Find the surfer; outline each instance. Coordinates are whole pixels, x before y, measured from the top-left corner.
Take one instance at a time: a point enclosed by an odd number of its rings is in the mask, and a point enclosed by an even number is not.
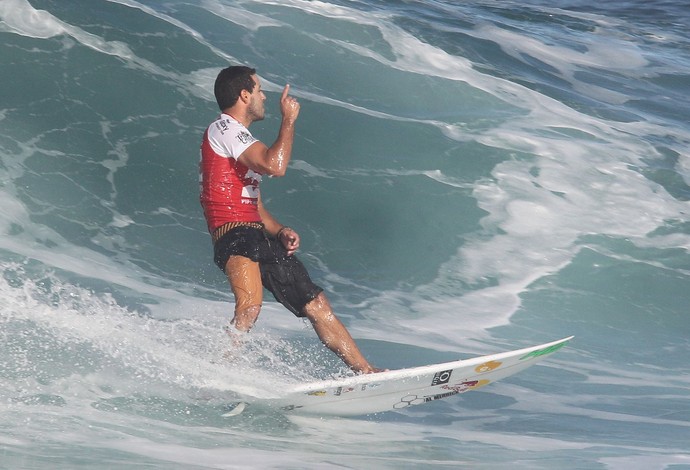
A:
[[[279,223],[263,205],[259,188],[262,176],[283,177],[291,158],[296,120],[301,109],[298,101],[289,95],[289,85],[285,86],[280,99],[282,119],[277,139],[270,147],[253,137],[248,129],[252,122],[263,120],[265,95],[255,69],[243,66],[231,66],[220,71],[215,81],[214,92],[221,114],[207,129],[202,139],[200,169],[200,200],[214,247],[214,262],[226,274],[235,298],[235,312],[227,332],[232,335],[249,331],[256,322],[262,305],[263,287],[267,288],[281,304],[298,317],[307,317],[321,341],[354,371],[360,373],[378,372],[365,358],[341,321],[336,317],[322,288],[313,283],[303,265],[294,255],[300,244],[299,234],[293,229]]]

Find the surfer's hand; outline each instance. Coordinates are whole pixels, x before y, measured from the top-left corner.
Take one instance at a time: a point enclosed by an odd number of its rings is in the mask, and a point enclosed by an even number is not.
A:
[[[299,102],[294,98],[289,95],[290,86],[288,83],[285,87],[282,93],[280,101],[281,111],[283,118],[291,123],[295,122],[298,116],[300,108]]]
[[[296,231],[289,227],[284,227],[278,232],[277,237],[283,245],[287,251],[288,256],[292,255],[298,250],[300,242],[300,238]]]

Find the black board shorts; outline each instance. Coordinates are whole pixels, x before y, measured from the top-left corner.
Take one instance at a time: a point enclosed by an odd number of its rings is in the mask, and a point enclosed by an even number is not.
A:
[[[313,283],[306,269],[296,256],[288,256],[283,244],[274,238],[269,236],[265,231],[254,227],[240,226],[231,230],[214,243],[214,262],[223,272],[230,256],[243,256],[259,263],[262,285],[273,294],[274,298],[298,317],[304,317],[304,306],[318,296],[324,290],[319,286]]]

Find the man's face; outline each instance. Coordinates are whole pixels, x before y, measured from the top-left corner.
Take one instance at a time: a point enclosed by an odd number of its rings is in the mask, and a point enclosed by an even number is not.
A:
[[[250,96],[249,108],[248,110],[253,122],[263,120],[265,115],[265,111],[264,104],[266,97],[262,89],[261,88],[261,84],[258,76],[254,75],[252,77],[254,81],[255,85],[253,90]]]

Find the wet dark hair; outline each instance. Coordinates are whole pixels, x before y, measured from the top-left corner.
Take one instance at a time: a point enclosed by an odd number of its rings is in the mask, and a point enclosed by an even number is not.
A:
[[[214,92],[217,103],[221,111],[233,106],[237,102],[242,90],[246,90],[251,93],[255,87],[255,83],[252,75],[256,75],[256,69],[244,66],[231,66],[222,70],[217,76],[214,87]]]

